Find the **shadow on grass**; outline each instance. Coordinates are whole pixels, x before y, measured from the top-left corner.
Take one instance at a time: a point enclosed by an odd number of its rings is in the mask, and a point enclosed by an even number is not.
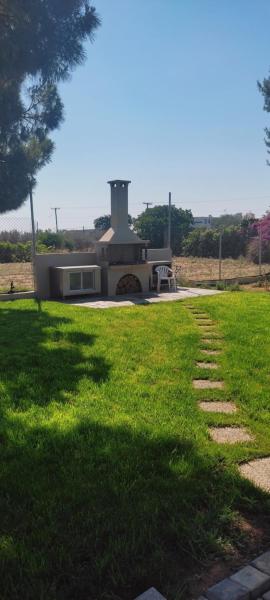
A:
[[[204,559],[210,551],[217,550],[222,540],[233,539],[230,511],[248,495],[248,506],[265,502],[265,498],[225,469],[221,462],[202,455],[193,442],[162,438],[152,439],[145,434],[138,434],[125,427],[106,427],[87,421],[76,425],[66,432],[51,428],[27,429],[25,425],[9,422],[13,436],[2,439],[1,452],[3,463],[0,476],[1,495],[0,500],[1,527],[0,544],[0,596],[6,599],[87,600],[130,600],[151,585],[157,586],[169,599],[176,598],[176,590],[182,588],[184,599],[189,597],[185,583],[198,559]]]
[[[218,457],[205,454],[193,441],[170,437],[151,437],[149,433],[122,426],[111,427],[89,420],[60,422],[58,427],[32,425],[21,413],[22,409],[54,401],[65,402],[66,394],[75,393],[82,377],[90,378],[98,385],[109,378],[110,366],[101,355],[83,353],[85,349],[95,347],[96,335],[69,330],[73,319],[57,317],[42,311],[4,308],[0,312],[0,335],[3,342],[0,351],[1,378],[0,481],[0,598],[8,600],[131,600],[152,584],[171,600],[180,589],[185,599],[189,597],[185,582],[195,565],[228,542],[233,543],[237,533],[232,526],[234,508],[252,508],[262,512],[267,506],[266,498],[231,472]]]
[[[96,335],[78,331],[69,331],[68,327],[73,325],[72,319],[54,316],[43,311],[40,306],[38,310],[17,310],[5,308],[0,311],[0,333],[1,341],[0,352],[1,390],[9,404],[21,410],[28,409],[31,404],[45,405],[52,401],[66,401],[66,394],[75,393],[79,382],[84,377],[98,384],[109,379],[110,363],[102,356],[92,352],[86,357],[83,346],[87,350],[95,344]]]

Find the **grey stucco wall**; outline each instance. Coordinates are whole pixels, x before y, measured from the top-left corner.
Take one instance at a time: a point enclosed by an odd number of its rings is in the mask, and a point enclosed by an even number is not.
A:
[[[37,254],[35,259],[36,287],[37,296],[42,299],[50,298],[50,267],[95,265],[97,261],[96,253],[88,252],[79,252],[77,253],[59,253]]]

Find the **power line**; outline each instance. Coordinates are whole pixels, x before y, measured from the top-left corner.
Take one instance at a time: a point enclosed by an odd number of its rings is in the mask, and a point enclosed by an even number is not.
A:
[[[143,202],[144,205],[146,205],[146,210],[148,210],[148,207],[152,205],[154,203],[152,202]]]

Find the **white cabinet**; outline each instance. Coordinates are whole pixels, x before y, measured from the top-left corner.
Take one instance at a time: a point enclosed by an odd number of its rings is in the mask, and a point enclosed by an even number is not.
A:
[[[54,297],[62,297],[86,294],[97,294],[101,292],[101,268],[95,264],[90,266],[54,267],[51,268],[51,295]]]

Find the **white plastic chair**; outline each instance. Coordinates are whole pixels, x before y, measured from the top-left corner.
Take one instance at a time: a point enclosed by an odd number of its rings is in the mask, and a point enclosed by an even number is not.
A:
[[[157,291],[159,294],[162,281],[166,281],[168,283],[169,291],[171,288],[171,284],[173,284],[174,290],[175,292],[176,290],[176,277],[172,270],[172,269],[165,265],[160,266],[156,267],[155,272],[156,272],[158,277],[157,286]]]

